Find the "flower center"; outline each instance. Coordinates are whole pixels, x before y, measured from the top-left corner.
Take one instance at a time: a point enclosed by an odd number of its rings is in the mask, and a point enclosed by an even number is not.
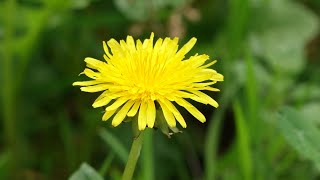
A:
[[[158,94],[155,90],[155,89],[151,87],[147,87],[142,85],[143,86],[139,85],[136,85],[130,89],[129,92],[138,99],[142,100],[143,101],[156,100],[157,98],[157,94]]]

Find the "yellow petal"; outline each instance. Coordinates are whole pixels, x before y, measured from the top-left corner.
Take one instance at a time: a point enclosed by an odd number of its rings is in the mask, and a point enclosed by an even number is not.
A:
[[[176,103],[183,107],[188,111],[196,118],[201,122],[205,122],[206,120],[205,116],[196,108],[191,104],[185,100],[181,98],[176,98],[176,100],[174,101],[178,102]]]
[[[136,101],[132,108],[130,110],[127,114],[128,117],[132,117],[135,116],[138,110],[140,105],[140,101]]]
[[[204,87],[209,86],[215,84],[215,82],[206,82],[204,83],[193,83],[192,86],[195,87],[201,88]]]
[[[105,41],[103,41],[103,48],[105,52],[105,53],[110,59],[112,56],[109,51],[109,49]]]
[[[80,91],[89,92],[96,92],[103,91],[109,88],[111,86],[108,84],[100,84],[96,85],[83,87],[79,88],[82,90]]]
[[[160,63],[165,63],[174,56],[178,49],[178,45],[177,44],[179,39],[178,38],[174,38],[172,41],[170,38],[165,38],[159,51],[165,56],[160,59],[162,61],[164,61]]]
[[[121,92],[117,93],[113,93],[107,90],[108,91],[103,92],[94,102],[92,106],[95,108],[100,107],[107,105],[110,101],[124,95],[125,94]]]
[[[138,39],[136,42],[136,47],[139,52],[142,48],[142,44],[141,40]]]
[[[187,125],[183,117],[177,109],[177,112],[175,113],[174,114],[175,117],[179,123],[184,129],[185,127],[186,129]]]
[[[154,52],[158,52],[162,44],[163,40],[164,39],[160,38],[156,41],[154,48]]]
[[[189,59],[185,60],[186,62],[190,63],[190,64],[189,68],[190,66],[194,68],[195,68],[199,67],[204,68],[202,65],[209,59],[209,56],[205,54],[200,55],[196,54],[195,56],[191,56]]]
[[[154,33],[152,32],[150,36],[150,39],[148,43],[149,43],[148,46],[148,48],[152,50],[153,46]]]
[[[97,101],[103,98],[109,94],[110,92],[107,90],[105,91],[98,96],[98,98],[94,101]]]
[[[119,98],[111,105],[106,108],[106,111],[115,110],[125,103],[127,100],[128,102],[128,98],[126,97],[122,97],[120,98]]]
[[[102,83],[102,82],[95,80],[92,80],[88,81],[81,81],[75,82],[71,85],[76,86],[89,86],[98,84]]]
[[[129,100],[121,109],[114,117],[112,123],[113,126],[115,127],[119,125],[124,119],[126,117],[127,113],[132,106],[134,102],[133,100]]]
[[[154,101],[150,100],[149,99],[147,106],[147,124],[149,128],[153,128],[155,121],[156,115],[156,111]]]
[[[204,88],[200,88],[196,90],[204,90],[216,92],[219,92],[220,90],[216,88],[210,87],[202,87]]]
[[[141,102],[139,113],[138,120],[138,127],[140,131],[145,129],[146,125],[147,111],[146,112],[147,108],[147,104],[145,102]]]
[[[221,74],[216,72],[211,78],[211,80],[218,81],[224,81],[224,76]]]
[[[217,60],[215,60],[203,66],[201,66],[201,68],[205,68],[209,67],[217,62]]]
[[[97,72],[94,72],[93,70],[86,68],[83,72],[84,74],[90,78],[95,79],[97,79],[101,77],[101,74]]]
[[[156,69],[157,70],[156,66],[159,66],[159,59],[162,57],[159,57],[159,51],[161,47],[163,41],[160,37],[156,42],[153,49],[151,64],[151,67],[155,67],[153,69],[154,74]]]
[[[130,51],[132,53],[136,50],[134,40],[132,36],[127,36],[127,44]]]
[[[192,38],[179,50],[175,56],[176,57],[182,57],[190,51],[195,44],[197,40],[197,39],[193,37],[194,38]]]
[[[95,69],[100,69],[103,65],[104,67],[105,63],[99,60],[89,57],[88,57],[83,60],[87,63],[87,67]]]
[[[108,104],[109,104],[109,103],[112,99],[106,96],[102,98],[100,98],[100,99],[95,101],[92,105],[95,109],[96,108],[104,106]]]
[[[103,57],[105,60],[105,62],[106,60],[108,64],[111,64],[111,62],[107,55],[104,54]]]
[[[203,100],[212,106],[217,108],[219,106],[217,102],[209,96],[206,94],[200,91],[189,91],[192,93],[196,95]]]
[[[175,101],[177,101],[175,100],[179,97],[180,98],[185,98],[183,99],[187,98],[191,99],[197,102],[205,104],[207,104],[209,103],[205,101],[199,97],[193,94],[186,92],[181,91],[177,91],[175,92],[176,96],[171,100]]]
[[[164,98],[162,98],[161,101],[169,110],[170,111],[172,112],[174,116],[182,127],[185,128],[187,127],[185,126],[187,126],[185,121],[181,114],[180,113],[172,103],[168,100]]]
[[[161,107],[165,118],[167,122],[170,127],[176,127],[176,122],[174,116],[166,106],[166,105],[159,101],[159,103]]]
[[[123,50],[120,44],[114,39],[110,39],[107,43],[110,48],[113,55],[119,55],[123,53]]]
[[[116,111],[117,110],[113,110],[109,111],[106,111],[103,116],[102,119],[104,121],[108,120]]]
[[[142,44],[142,49],[147,49],[148,48],[148,44],[150,40],[149,39],[145,39]]]

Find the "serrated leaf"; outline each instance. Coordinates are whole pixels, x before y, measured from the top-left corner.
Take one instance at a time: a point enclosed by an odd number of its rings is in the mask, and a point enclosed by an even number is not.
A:
[[[319,141],[320,137],[320,132],[318,128],[310,121],[304,117],[302,113],[290,107],[285,107],[281,112],[279,118],[277,122],[278,127],[285,138],[290,145],[295,149],[304,157],[314,162],[315,166],[320,170],[320,145]]]
[[[73,173],[69,180],[103,180],[103,177],[92,167],[88,164],[86,163],[82,163],[82,164],[78,170]]]

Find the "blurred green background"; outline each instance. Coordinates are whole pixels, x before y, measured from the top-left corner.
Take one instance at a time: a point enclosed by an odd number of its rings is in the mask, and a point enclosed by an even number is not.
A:
[[[72,176],[72,179],[120,179],[127,159],[132,137],[130,123],[124,123],[117,128],[112,128],[109,122],[101,122],[103,109],[93,109],[91,105],[98,94],[80,92],[79,87],[72,87],[73,82],[82,78],[77,76],[85,67],[84,58],[90,56],[101,60],[103,55],[102,42],[113,38],[119,40],[131,35],[137,38],[147,38],[153,30],[157,37],[180,37],[180,46],[194,36],[198,38],[196,46],[188,55],[196,53],[210,55],[212,60],[217,59],[218,63],[212,66],[225,76],[225,81],[217,84],[222,92],[209,94],[221,104],[218,109],[194,103],[209,120],[203,124],[181,109],[189,127],[169,138],[157,130],[148,130],[134,179],[148,180],[177,179],[189,180],[238,179],[250,180],[279,179],[320,179],[320,171],[320,0],[112,0],[0,0],[0,84],[1,99],[0,110],[1,114],[0,157],[0,179],[66,179]]]

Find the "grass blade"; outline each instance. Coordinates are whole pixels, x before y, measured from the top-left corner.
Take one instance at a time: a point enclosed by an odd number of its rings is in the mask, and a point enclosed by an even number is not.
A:
[[[244,115],[240,105],[239,101],[235,101],[234,105],[233,103],[233,108],[235,112],[236,133],[238,150],[239,154],[238,153],[239,160],[239,164],[241,168],[243,176],[245,180],[251,180],[252,178],[253,171],[252,166],[250,145],[250,141],[248,128],[246,124]]]
[[[113,151],[121,160],[124,164],[126,164],[128,157],[129,154],[127,150],[124,145],[120,142],[118,138],[117,138],[109,132],[104,128],[101,128],[99,131],[99,135],[103,140],[103,141],[111,147]]]

